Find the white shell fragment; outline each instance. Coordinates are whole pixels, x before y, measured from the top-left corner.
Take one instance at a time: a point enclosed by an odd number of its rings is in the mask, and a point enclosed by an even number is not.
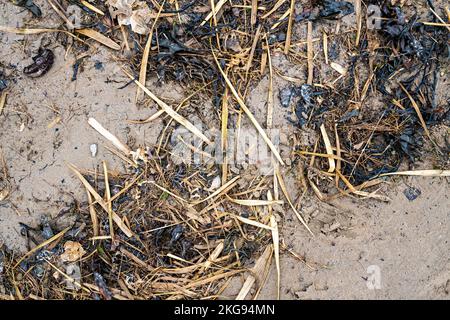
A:
[[[96,157],[98,151],[98,147],[97,144],[91,144],[90,147],[91,156],[94,157]]]
[[[211,191],[215,191],[217,189],[221,186],[221,178],[220,176],[216,176],[213,180],[210,188]]]

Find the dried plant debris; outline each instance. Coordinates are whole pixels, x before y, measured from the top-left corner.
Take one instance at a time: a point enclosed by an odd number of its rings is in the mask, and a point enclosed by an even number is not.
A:
[[[360,184],[384,173],[397,171],[404,160],[414,163],[420,156],[426,143],[431,143],[437,155],[446,156],[445,146],[436,144],[429,136],[428,126],[441,123],[448,123],[450,113],[448,101],[438,104],[436,96],[438,78],[443,71],[442,67],[448,64],[448,29],[423,25],[417,15],[407,15],[402,7],[393,5],[388,1],[371,1],[381,7],[380,30],[366,31],[358,47],[353,49],[354,53],[347,61],[346,73],[340,72],[341,78],[332,87],[320,86],[320,90],[315,89],[311,99],[306,100],[301,96],[302,86],[282,89],[279,96],[281,105],[285,107],[291,106],[296,116],[292,121],[302,127],[309,127],[317,130],[322,122],[332,133],[337,122],[336,129],[340,139],[340,147],[346,154],[341,170],[351,183]],[[370,112],[369,104],[383,105],[376,113]],[[327,159],[321,159],[320,168],[326,169]],[[319,145],[319,153],[324,153],[324,145]],[[377,89],[371,93],[369,98],[368,88]],[[352,49],[344,46],[339,51]],[[345,42],[346,36],[337,36]],[[314,145],[309,145],[309,151],[313,151]],[[430,13],[429,18],[434,19]]]
[[[114,201],[111,209],[129,224],[134,235],[130,238],[119,229],[114,230],[114,239],[110,238],[110,226],[107,213],[98,204],[94,206],[99,220],[100,234],[94,238],[88,203],[73,204],[52,220],[44,219],[38,228],[22,225],[23,234],[30,242],[30,252],[23,258],[11,256],[9,251],[3,250],[7,257],[20,261],[16,267],[8,266],[5,271],[6,291],[13,289],[12,276],[20,274],[24,276],[19,282],[22,296],[33,294],[44,298],[110,299],[115,298],[158,299],[165,298],[198,298],[212,294],[223,284],[223,280],[246,270],[241,264],[250,262],[260,254],[257,243],[271,243],[271,232],[239,221],[233,217],[240,214],[239,206],[232,203],[223,203],[223,211],[216,211],[207,203],[192,207],[148,183],[151,178],[156,184],[165,186],[185,199],[190,199],[190,186],[174,188],[166,183],[176,177],[185,178],[192,175],[192,171],[178,172],[166,172],[161,176],[149,173],[158,169],[143,165],[136,174],[131,166],[127,175],[110,177],[111,196]],[[48,282],[42,292],[42,286],[34,286],[48,274],[54,274],[56,270],[64,270],[78,261],[84,261],[79,264],[81,276],[76,279],[82,290],[76,290],[72,279],[67,273]],[[189,181],[194,185],[212,182],[213,178],[208,179],[206,173],[198,173],[198,179]],[[61,231],[57,228],[62,220],[67,220],[68,216],[75,218],[69,227]],[[198,195],[203,198],[209,196],[206,190]],[[86,175],[86,179],[92,182],[96,176]],[[248,240],[241,238],[241,231],[246,233]],[[223,250],[213,250],[222,243]],[[99,193],[105,193],[104,185]],[[207,216],[198,212],[208,212]]]
[[[127,0],[108,0],[109,5],[113,8],[112,17],[117,19],[120,25],[130,25],[133,32],[140,34],[148,34],[150,30],[149,26],[152,16],[150,9],[145,1]]]
[[[44,49],[40,48],[38,54],[32,58],[34,62],[30,65],[24,68],[24,74],[30,77],[35,78],[40,77],[46,74],[50,69],[53,65],[54,61],[54,56],[53,52],[49,49]]]
[[[109,79],[114,91],[132,85],[146,93],[136,103],[144,105],[154,102],[161,109],[146,120],[130,122],[137,125],[160,119],[165,126],[155,146],[125,144],[93,118],[87,122],[103,137],[108,149],[124,163],[122,172],[110,171],[105,162],[101,171],[84,170],[67,164],[88,196],[72,202],[55,217],[44,219],[36,226],[21,224],[21,233],[28,245],[27,254],[19,255],[4,248],[0,252],[0,294],[15,298],[72,299],[217,299],[231,278],[252,269],[238,298],[250,297],[254,282],[261,288],[271,263],[276,263],[278,280],[283,271],[279,256],[285,211],[292,210],[308,237],[317,233],[340,233],[344,226],[338,221],[310,228],[299,207],[307,196],[324,202],[344,196],[390,201],[387,196],[378,193],[379,186],[390,175],[417,175],[431,177],[446,177],[450,174],[441,164],[448,164],[449,138],[435,139],[434,126],[448,126],[450,119],[449,101],[443,101],[439,88],[445,87],[445,75],[449,67],[448,16],[428,1],[425,12],[399,1],[365,1],[357,8],[349,1],[318,0],[310,1],[184,1],[111,0],[107,1],[68,1],[83,8],[78,28],[44,29],[23,29],[1,26],[0,31],[30,35],[49,32],[77,58],[72,61],[74,82],[84,62],[99,45],[109,49],[114,61],[119,63],[125,79],[120,85]],[[183,141],[186,148],[206,158],[213,156],[200,147],[213,145],[214,139],[191,123],[196,116],[211,128],[221,128],[221,151],[226,155],[229,129],[241,129],[244,117],[255,127],[278,161],[271,169],[271,175],[261,174],[256,165],[206,162],[199,164],[185,159],[175,160],[173,155],[178,142],[170,139],[175,130],[183,128],[199,138],[199,146]],[[283,176],[289,168],[265,131],[272,126],[289,127],[290,137],[283,142],[292,156],[288,163],[297,174],[300,197],[294,198],[292,187]],[[156,77],[156,85],[176,83],[185,90],[184,100],[176,101],[156,96],[145,81]],[[43,76],[52,66],[55,57],[50,49],[42,49],[24,73],[32,77]],[[259,110],[247,107],[248,94],[269,75],[267,106],[261,103]],[[7,172],[0,176],[0,201],[6,200],[11,189]],[[434,157],[432,170],[412,170],[423,154]],[[372,5],[380,7],[381,17],[375,17],[376,29],[369,25],[371,13],[365,10]],[[14,82],[0,72],[0,91],[5,95]],[[420,195],[420,190],[409,188],[403,193],[411,202]],[[276,124],[273,115],[280,104],[286,121]],[[92,157],[97,155],[99,139],[89,146]],[[345,23],[356,10],[358,22]],[[96,62],[95,68],[100,71],[104,64]],[[55,14],[64,22],[67,17]]]

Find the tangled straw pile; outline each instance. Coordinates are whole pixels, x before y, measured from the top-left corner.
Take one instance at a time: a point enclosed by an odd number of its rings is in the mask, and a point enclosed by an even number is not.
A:
[[[70,168],[88,193],[85,201],[75,203],[52,220],[43,222],[38,228],[22,225],[31,249],[24,257],[4,249],[0,255],[0,298],[72,299],[214,299],[220,297],[232,277],[245,272],[245,283],[237,298],[246,298],[253,285],[257,284],[256,296],[262,287],[273,259],[277,267],[279,289],[280,272],[279,255],[283,247],[278,226],[286,209],[292,210],[305,229],[305,237],[313,234],[298,210],[298,201],[291,199],[283,177],[285,163],[265,131],[272,127],[275,98],[292,113],[291,124],[300,131],[311,130],[317,134],[313,144],[295,138],[292,147],[304,194],[311,194],[323,201],[350,194],[358,197],[389,200],[372,189],[381,183],[383,174],[417,174],[448,177],[449,171],[396,172],[404,161],[413,163],[420,154],[424,139],[428,141],[440,164],[448,158],[449,146],[436,142],[429,130],[430,125],[448,123],[449,107],[436,100],[437,80],[443,68],[448,68],[448,14],[443,19],[433,6],[421,17],[407,14],[400,1],[378,1],[349,3],[336,1],[255,1],[160,1],[128,1],[126,8],[117,13],[117,1],[82,1],[84,27],[64,30],[40,29],[18,29],[2,26],[0,31],[30,34],[53,31],[74,39],[72,50],[83,53],[97,42],[127,55],[115,57],[137,88],[136,101],[143,104],[155,103],[162,109],[148,119],[133,121],[134,125],[148,123],[165,116],[166,128],[159,137],[159,146],[134,149],[124,144],[94,119],[89,123],[116,147],[110,151],[126,164],[126,173],[110,172],[105,162],[100,173],[82,170],[71,164]],[[247,117],[272,151],[274,162],[272,176],[263,176],[253,166],[236,175],[227,164],[177,165],[172,162],[169,137],[176,125],[184,127],[206,144],[212,141],[187,120],[186,116],[197,108],[190,101],[197,95],[210,99],[215,110],[211,110],[221,128],[221,138],[226,141],[228,127],[239,127],[241,117]],[[161,84],[176,81],[191,93],[179,106],[170,106],[145,87],[147,76],[156,74]],[[246,99],[253,86],[268,76],[267,103],[263,107],[268,121],[260,124],[246,105]],[[304,67],[305,72],[292,77],[275,68],[271,58],[276,55],[284,55],[290,63]],[[381,30],[369,30],[366,21],[370,15],[366,9],[369,4],[377,4],[381,9]],[[276,94],[272,82],[278,76],[290,84]],[[343,31],[341,19],[355,14],[355,23]],[[75,220],[62,230],[59,222],[68,220],[67,216],[76,216]],[[301,39],[295,29],[302,25],[306,37]],[[64,11],[55,9],[64,21]]]

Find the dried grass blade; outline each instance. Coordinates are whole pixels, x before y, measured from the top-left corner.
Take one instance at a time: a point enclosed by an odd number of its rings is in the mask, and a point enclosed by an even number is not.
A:
[[[71,227],[68,227],[63,230],[49,239],[43,242],[35,247],[29,251],[19,259],[17,263],[15,264],[13,268],[15,268],[25,259],[42,248],[48,245],[61,238]]]
[[[92,292],[87,288],[81,285],[81,283],[77,281],[73,278],[68,275],[53,264],[46,258],[44,258],[44,262],[45,261],[60,274],[66,278],[69,281],[79,288],[88,293]]]
[[[79,29],[75,30],[76,32],[92,39],[114,50],[119,50],[121,49],[120,45],[115,42],[109,38],[98,32],[92,29],[86,28],[84,29]]]
[[[267,144],[281,165],[285,165],[278,151],[256,119],[246,105],[240,96],[223,70],[213,50],[212,52],[215,60],[219,70],[224,78],[231,91],[238,102],[243,111],[246,113],[250,120],[256,128]]]
[[[237,176],[235,177],[226,183],[224,184],[213,193],[206,198],[202,200],[195,202],[194,205],[197,205],[215,197],[222,193],[226,192],[232,188],[233,188],[235,184],[240,177],[241,176]]]
[[[104,178],[105,186],[105,193],[106,203],[108,210],[108,218],[109,222],[110,232],[111,239],[114,239],[114,231],[112,215],[112,210],[111,195],[109,182],[109,178],[107,166],[106,161],[103,161]]]
[[[355,42],[355,43],[356,48],[359,44],[361,36],[362,18],[362,11],[361,0],[355,0],[354,7],[355,5],[355,9],[357,28],[357,32]]]
[[[165,0],[164,0],[163,4],[160,8],[158,12],[157,16],[154,21],[150,30],[150,31],[146,45],[144,49],[141,65],[139,77],[139,82],[143,84],[147,83],[146,82],[146,78],[148,62],[151,46],[153,35],[154,29],[163,9],[165,2]],[[136,102],[141,98],[141,90],[142,90],[139,86],[137,87]]]
[[[298,212],[292,203],[292,201],[291,201],[283,178],[279,169],[280,168],[277,168],[276,173],[280,187],[281,187],[282,191],[286,198],[290,206],[294,212],[296,216],[299,220],[306,228],[313,237],[315,236],[308,226],[302,216]]]
[[[236,298],[236,300],[244,300],[250,291],[254,283],[258,280],[262,280],[264,274],[264,270],[266,265],[270,264],[270,258],[272,254],[273,249],[271,245],[268,245],[261,256],[256,262],[254,267],[251,270],[251,274],[247,278]]]
[[[446,177],[450,176],[450,170],[415,170],[413,171],[403,171],[388,173],[382,174],[379,176],[390,176],[394,175],[411,176],[415,176],[436,177]]]
[[[286,0],[278,0],[278,1],[271,10],[262,16],[262,19],[265,19],[271,15],[283,5]]]
[[[99,9],[87,1],[85,0],[81,0],[80,2],[86,7],[92,11],[97,13],[103,16],[105,15],[104,12]]]
[[[341,160],[342,162],[341,153],[340,140],[339,135],[337,129],[337,124],[335,124],[335,131],[336,149],[337,160],[336,163],[336,169],[340,171],[341,169]],[[339,183],[339,178],[337,175],[335,180],[336,182],[336,187],[338,187]]]
[[[62,32],[72,36],[75,37],[72,33],[65,30],[58,29],[40,28],[31,29],[29,28],[17,28],[5,26],[0,26],[0,32],[3,32],[12,33],[25,35],[36,34],[51,32]]]
[[[327,153],[327,154],[331,156],[327,159],[329,160],[329,168],[328,172],[330,173],[334,172],[336,167],[334,158],[332,156],[334,156],[333,149],[328,135],[324,124],[323,123],[320,127],[321,133],[323,138]]]
[[[312,32],[312,22],[308,20],[307,29],[307,52],[308,72],[307,84],[311,85],[313,84],[314,70],[313,57],[314,59]]]
[[[222,7],[228,0],[221,0],[216,4],[215,4],[213,9],[211,11],[206,17],[200,25],[201,26],[205,25],[208,21],[220,11]]]
[[[441,23],[446,24],[444,20],[430,7],[429,10],[430,8],[430,10],[436,17]],[[450,31],[450,26],[445,27]],[[448,15],[448,9],[446,6],[446,11]]]
[[[88,196],[89,210],[92,223],[94,237],[98,237],[99,233],[99,227],[97,214],[95,210],[91,193],[86,188],[87,196]]]
[[[75,27],[71,21],[65,15],[61,6],[58,2],[53,2],[53,0],[47,0],[47,1],[57,14],[64,20],[67,25],[67,27],[71,30],[75,29]]]
[[[410,94],[403,85],[399,82],[399,85],[405,93],[409,99],[411,103],[417,114],[421,124],[425,132],[430,139],[431,141],[431,136],[420,110],[419,106]]]
[[[151,181],[149,182],[158,188],[163,191],[184,203],[189,203],[189,202],[173,193],[167,189],[163,187],[158,185],[158,184],[153,181]]]
[[[255,33],[255,34],[250,52],[249,57],[249,59],[245,68],[246,72],[248,73],[252,65],[255,51],[256,51],[257,44],[258,44],[262,28],[262,25],[259,25]]]
[[[265,200],[247,200],[235,199],[229,198],[229,200],[237,204],[244,206],[270,206],[276,204],[284,205],[284,202],[280,200],[271,200],[273,201]]]
[[[347,73],[348,72],[347,69],[340,65],[334,62],[331,62],[330,64],[331,68],[332,68],[340,74],[340,75],[345,76]]]
[[[146,83],[146,79],[148,60],[151,46],[152,38],[151,39],[152,34],[149,35],[146,45],[144,49],[141,65],[139,77],[139,82],[142,83]],[[136,104],[140,99],[142,89],[138,86],[137,88],[136,99]],[[142,123],[149,122],[147,121],[146,121]]]
[[[224,242],[220,242],[211,254],[207,261],[204,264],[202,271],[203,272],[209,269],[209,268],[214,261],[219,257],[222,252],[224,248]]]
[[[278,22],[275,23],[271,28],[271,30],[274,30],[279,27],[281,23],[283,23],[288,16],[289,16],[290,12],[289,8],[279,19]]]
[[[6,91],[2,92],[2,93],[0,97],[0,117],[2,114],[3,110],[6,103],[7,92]]]
[[[89,118],[88,122],[90,126],[96,130],[98,132],[106,139],[110,141],[114,146],[126,155],[130,154],[131,150],[128,146],[124,144],[115,136],[103,127],[97,120],[93,118]]]
[[[273,84],[273,69],[269,43],[267,37],[265,37],[267,46],[267,53],[269,69],[269,86],[268,90],[267,107],[267,128],[271,128],[273,124],[273,113],[274,105]]]
[[[195,135],[208,144],[212,143],[202,132],[186,119],[180,115],[172,108],[156,96],[140,82],[136,80],[129,74],[125,72],[146,94],[153,100],[170,116],[176,121],[185,127]]]
[[[277,298],[279,301],[280,297],[280,293],[281,271],[280,265],[279,244],[279,232],[278,225],[276,219],[274,215],[270,215],[270,222],[272,229],[272,233],[273,245],[275,260],[277,272]]]
[[[74,165],[70,164],[68,164],[68,166],[75,174],[78,177],[85,187],[92,195],[96,201],[104,209],[106,213],[109,213],[108,205],[107,204],[103,199],[95,190],[90,184],[81,174]],[[117,225],[128,237],[132,237],[133,235],[132,231],[127,227],[119,216],[113,211],[111,211],[113,220]]]
[[[195,281],[185,286],[184,285],[184,289],[187,289],[201,286],[224,278],[233,276],[239,273],[243,272],[243,270],[231,270],[231,271],[224,273],[217,274],[207,278],[201,279],[197,281]]]
[[[287,33],[286,38],[284,53],[287,55],[289,52],[291,46],[292,32],[293,25],[295,13],[295,0],[291,0],[290,8],[289,13],[289,17]]]
[[[223,186],[228,180],[228,156],[227,152],[228,144],[228,120],[229,116],[228,101],[228,87],[226,87],[222,102],[221,123],[221,150],[223,158],[222,169],[222,177],[221,182]]]
[[[233,217],[242,222],[259,228],[271,231],[273,231],[273,229],[272,227],[262,223],[250,219],[235,215],[232,215]]]
[[[251,11],[251,25],[255,25],[257,21],[258,5],[258,0],[252,0]]]
[[[328,52],[328,37],[325,31],[323,34],[323,48],[325,60],[325,62],[328,66],[329,63]]]
[[[376,192],[368,193],[370,192],[361,191],[354,187],[348,180],[340,171],[336,171],[337,174],[340,178],[346,185],[353,194],[363,197],[369,198],[373,198],[378,199],[382,201],[389,202],[391,199],[387,197],[380,195],[376,194]]]

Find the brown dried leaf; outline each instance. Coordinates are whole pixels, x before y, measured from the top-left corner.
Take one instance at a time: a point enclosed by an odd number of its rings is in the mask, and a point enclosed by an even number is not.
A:
[[[77,261],[86,253],[85,251],[79,242],[67,241],[64,245],[64,249],[65,251],[60,257],[62,261],[67,262],[73,262]]]

